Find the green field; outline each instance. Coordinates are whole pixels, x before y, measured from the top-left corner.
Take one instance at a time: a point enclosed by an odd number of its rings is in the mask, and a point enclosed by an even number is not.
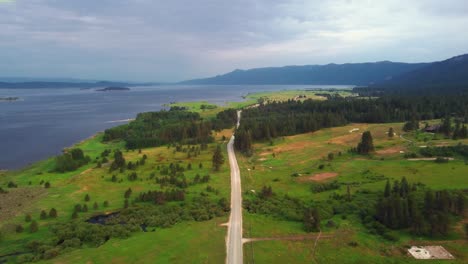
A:
[[[387,180],[400,180],[404,175],[410,183],[421,183],[433,189],[468,189],[468,162],[458,158],[450,162],[441,164],[430,161],[412,161],[405,158],[405,154],[416,152],[422,147],[468,144],[468,140],[451,140],[439,135],[421,132],[403,133],[401,123],[387,124],[350,124],[346,126],[323,129],[312,133],[277,138],[269,142],[257,142],[254,146],[254,154],[250,158],[237,153],[241,173],[244,198],[259,193],[264,186],[271,186],[276,196],[285,195],[309,203],[327,201],[332,194],[345,195],[349,184],[351,194],[361,198],[360,193],[382,191]],[[177,163],[184,167],[191,163],[192,169],[184,172],[188,181],[194,180],[196,174],[212,176],[208,183],[189,185],[186,194],[187,199],[199,196],[202,192],[213,200],[223,198],[230,199],[230,176],[226,151],[224,164],[219,172],[211,170],[211,158],[217,144],[222,144],[223,148],[232,134],[231,128],[212,133],[216,140],[197,156],[188,157],[186,152],[177,152],[174,147],[164,146],[126,152],[124,142],[118,141],[103,144],[101,133],[74,146],[82,149],[92,162],[72,172],[61,173],[53,172],[55,159],[51,158],[17,171],[0,172],[0,186],[9,193],[0,195],[0,257],[7,254],[26,251],[25,246],[30,241],[47,239],[50,234],[49,228],[55,224],[69,222],[76,204],[87,204],[89,211],[80,213],[77,221],[83,221],[95,215],[118,211],[123,208],[125,199],[123,194],[130,187],[133,192],[132,198],[141,192],[163,189],[150,177],[153,173],[160,175],[157,167]],[[462,225],[467,219],[453,219],[456,224],[447,239],[432,241],[426,237],[412,237],[406,232],[395,231],[400,238],[399,242],[390,242],[379,236],[370,234],[356,215],[335,215],[321,220],[322,236],[315,248],[315,234],[306,233],[302,222],[285,220],[271,215],[250,213],[243,210],[244,238],[274,238],[275,240],[250,242],[244,245],[244,263],[411,263],[416,261],[408,257],[405,250],[410,245],[428,245],[435,243],[442,245],[455,256],[456,260],[443,263],[465,263],[468,258],[467,242],[464,238]],[[137,231],[126,239],[112,238],[100,247],[83,246],[79,249],[62,252],[57,258],[39,263],[218,263],[225,262],[225,244],[226,228],[220,225],[229,219],[227,215],[202,222],[186,221],[167,228],[150,228],[149,232]],[[168,106],[186,107],[190,111],[198,112],[203,118],[213,118],[218,112],[231,107],[237,109],[263,102],[312,99],[323,100],[327,98],[316,95],[316,91],[293,90],[250,94],[245,96],[244,101],[215,106],[206,102],[173,103]],[[97,160],[105,149],[123,151],[126,161],[136,162],[146,155],[147,159],[144,165],[136,168],[139,180],[131,181],[126,178],[128,173],[110,172],[108,162],[98,169]],[[369,156],[362,156],[347,152],[351,147],[355,147],[366,129],[372,132],[376,152]],[[341,184],[338,189],[316,193],[311,192],[312,186],[335,181]],[[28,232],[29,223],[24,222],[26,213],[39,222],[39,231],[32,234]],[[58,209],[58,218],[39,219],[41,209],[47,212],[52,208]],[[350,91],[318,91],[318,93],[337,94],[343,97],[354,96]],[[392,139],[386,135],[390,127],[394,128],[396,134]],[[16,234],[15,228],[20,223],[26,230]],[[17,184],[19,188],[7,188],[9,181]],[[282,239],[304,237],[304,240],[284,240]],[[334,226],[326,226],[327,220],[333,220]],[[44,182],[50,182],[51,188],[44,188]],[[111,180],[112,174],[117,176],[116,183]],[[208,186],[214,188],[216,192],[207,191]],[[108,201],[109,207],[103,207],[103,201]],[[431,125],[440,120],[428,120]],[[90,201],[84,201],[86,195],[90,195]],[[96,201],[98,208],[92,209]],[[334,158],[327,158],[331,152]]]
[[[441,165],[432,161],[410,161],[403,156],[407,153],[416,152],[422,146],[433,146],[467,144],[468,140],[457,140],[445,139],[441,136],[420,132],[407,133],[400,139],[402,123],[391,124],[351,124],[346,126],[324,129],[311,133],[285,137],[275,139],[271,142],[258,143],[254,144],[254,155],[248,158],[238,153],[238,159],[241,172],[244,193],[259,192],[263,186],[271,186],[276,196],[286,195],[308,202],[326,201],[332,193],[345,195],[347,191],[345,186],[349,184],[353,195],[361,191],[382,191],[386,181],[400,180],[404,175],[411,183],[419,182],[433,189],[466,189],[468,185],[468,166],[465,160],[457,159]],[[406,255],[406,245],[431,244],[428,238],[410,236],[403,232],[398,233],[400,240],[396,242],[389,242],[379,236],[370,234],[357,218],[349,215],[346,220],[336,216],[331,219],[336,223],[337,228],[329,228],[325,226],[327,219],[322,219],[322,232],[333,237],[319,240],[314,257],[312,251],[314,241],[309,240],[299,241],[258,241],[244,245],[246,263],[271,263],[275,260],[281,260],[286,263],[400,263],[417,262]],[[244,211],[244,236],[252,238],[302,236],[306,234],[301,222],[282,220],[270,215],[252,214]],[[448,240],[438,241],[458,259],[446,263],[464,263],[468,258],[467,244],[461,229],[454,228]],[[348,153],[349,148],[357,146],[362,132],[367,130],[372,132],[376,152],[370,156],[364,156]],[[311,185],[335,181],[341,184],[340,189],[316,193],[311,192]],[[386,134],[390,127],[394,128],[396,135],[390,139]],[[334,153],[334,159],[328,160],[328,153]],[[349,246],[349,242],[356,242],[358,246]]]
[[[1,223],[2,239],[0,243],[0,255],[24,251],[24,245],[31,241],[47,237],[49,226],[57,223],[70,221],[75,204],[87,204],[89,211],[79,214],[79,219],[84,220],[94,215],[117,211],[124,207],[124,199],[123,193],[130,187],[135,195],[143,191],[156,190],[162,188],[149,178],[152,173],[159,174],[156,167],[176,163],[184,167],[191,163],[193,168],[184,172],[189,182],[198,174],[202,176],[208,174],[212,177],[209,182],[190,186],[187,190],[187,199],[206,191],[207,186],[213,187],[218,194],[208,193],[214,199],[229,198],[229,168],[226,161],[219,172],[212,171],[211,158],[216,144],[224,144],[220,136],[222,134],[229,136],[230,130],[219,132],[215,142],[197,156],[188,158],[186,153],[174,151],[174,148],[160,147],[142,149],[141,154],[137,151],[124,151],[124,156],[127,161],[136,161],[146,154],[148,158],[146,163],[135,170],[139,177],[137,181],[127,181],[127,173],[109,172],[109,164],[104,164],[99,169],[94,162],[84,166],[73,172],[61,173],[52,172],[55,162],[54,158],[39,162],[20,171],[2,172],[0,179],[0,185],[10,193],[2,194]],[[224,244],[225,228],[218,225],[228,219],[223,217],[206,222],[182,223],[168,229],[159,229],[154,233],[137,232],[128,239],[111,241],[99,248],[85,248],[63,255],[63,260],[71,260],[67,263],[85,263],[89,260],[99,263],[107,263],[109,255],[122,257],[122,264],[144,255],[145,262],[150,263],[154,256],[158,256],[162,262],[186,263],[188,258],[200,263],[215,263],[224,258]],[[102,143],[102,134],[97,135],[74,146],[80,148],[94,160],[106,149],[124,149],[122,142]],[[37,220],[39,224],[39,232],[31,234],[27,231],[29,225],[24,219],[26,214],[31,214],[33,220]],[[42,209],[47,212],[54,207],[58,212],[58,218],[38,219]],[[189,244],[198,245],[189,248],[195,253],[189,255],[180,254],[181,248],[186,248]],[[22,224],[26,230],[22,233],[14,233],[17,224]],[[19,188],[6,188],[7,183],[11,181],[17,184]],[[47,189],[42,186],[40,182],[50,182],[51,187]],[[114,173],[118,177],[118,182],[112,182],[111,178]],[[198,244],[197,239],[209,245],[205,247]],[[84,197],[88,194],[91,198],[89,202],[85,202]],[[103,201],[108,201],[110,206],[103,208]],[[99,209],[93,210],[94,201],[98,204]],[[88,257],[86,261],[79,258],[84,254]],[[223,153],[227,160],[227,152]]]

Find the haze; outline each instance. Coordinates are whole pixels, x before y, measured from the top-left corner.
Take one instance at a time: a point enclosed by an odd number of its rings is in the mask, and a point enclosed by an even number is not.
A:
[[[247,68],[271,66],[357,62],[386,60],[410,62],[436,61],[466,52],[468,45],[468,5],[465,0],[375,1],[296,1],[292,0],[272,1],[199,1],[101,0],[64,1],[52,0],[0,0],[0,72],[5,76],[54,77],[139,81],[176,81],[219,74],[238,68]]]

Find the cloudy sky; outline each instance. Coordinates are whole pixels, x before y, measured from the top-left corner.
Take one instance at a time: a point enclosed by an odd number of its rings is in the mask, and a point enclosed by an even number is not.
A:
[[[303,0],[136,0],[0,0],[0,76],[59,77],[140,81],[175,81],[219,74],[238,68],[243,69],[266,66],[317,64],[376,61],[387,60],[409,62],[435,61],[468,52],[468,2],[464,0]]]

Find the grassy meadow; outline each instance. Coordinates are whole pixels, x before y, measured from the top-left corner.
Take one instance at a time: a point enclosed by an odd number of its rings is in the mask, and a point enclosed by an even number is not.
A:
[[[404,123],[390,124],[350,124],[346,126],[323,129],[316,132],[278,138],[271,142],[255,143],[253,157],[238,156],[244,194],[260,192],[263,186],[270,186],[276,195],[285,195],[305,201],[325,201],[334,193],[345,195],[347,191],[346,185],[350,186],[351,195],[361,191],[383,191],[386,181],[400,180],[404,175],[410,183],[421,183],[433,189],[466,189],[468,185],[468,168],[467,161],[458,159],[445,163],[436,163],[432,161],[412,161],[405,158],[405,154],[415,152],[422,147],[455,145],[459,143],[467,144],[468,140],[458,140],[446,139],[439,135],[421,132],[404,133],[401,129]],[[314,240],[292,241],[283,240],[267,241],[257,241],[244,245],[246,263],[271,263],[275,260],[283,260],[289,263],[408,263],[417,262],[406,255],[406,246],[417,244],[432,244],[425,238],[412,237],[403,232],[397,232],[401,240],[392,243],[378,236],[369,233],[356,216],[350,216],[343,218],[335,216],[331,219],[337,226],[331,228],[326,226],[327,219],[322,219],[322,233],[332,237],[320,239],[313,255]],[[253,238],[300,236],[306,235],[302,223],[282,220],[269,215],[252,214],[244,211],[244,237]],[[447,241],[436,241],[452,253],[457,259],[446,263],[464,263],[468,258],[467,243],[461,230],[455,228]],[[369,156],[362,156],[347,151],[357,145],[363,131],[371,131],[376,152]],[[313,185],[335,181],[341,184],[339,189],[315,193],[311,189]],[[388,130],[392,126],[395,132],[394,138],[388,137]],[[328,153],[333,153],[333,159],[328,158]],[[430,123],[438,122],[432,119]]]
[[[109,162],[98,169],[95,161],[72,172],[61,173],[53,172],[55,158],[50,158],[18,171],[1,172],[0,184],[8,193],[2,194],[1,223],[2,238],[0,242],[0,256],[16,252],[23,252],[28,241],[37,240],[48,236],[49,226],[56,223],[69,222],[76,204],[86,204],[90,210],[79,214],[79,219],[84,221],[92,216],[118,211],[124,206],[124,192],[131,187],[134,197],[141,192],[161,189],[160,185],[150,178],[150,174],[160,175],[156,167],[176,163],[184,167],[190,163],[193,169],[184,171],[187,181],[191,182],[197,173],[201,176],[210,175],[210,182],[188,186],[186,195],[187,199],[200,193],[206,193],[207,185],[212,187],[218,192],[209,194],[214,199],[223,197],[229,200],[230,186],[230,176],[226,150],[224,154],[226,162],[218,173],[212,170],[211,158],[217,144],[227,144],[223,137],[230,138],[232,130],[227,129],[214,134],[217,142],[211,144],[197,156],[188,157],[187,153],[176,152],[174,148],[165,146],[132,151],[124,151],[125,160],[135,162],[145,155],[148,157],[145,164],[137,167],[135,171],[138,175],[138,181],[129,181],[127,177],[128,172],[121,173],[117,171],[109,173]],[[127,239],[115,239],[98,248],[84,248],[62,255],[59,260],[53,259],[52,262],[63,263],[108,263],[110,255],[115,257],[115,263],[128,263],[142,256],[143,262],[154,263],[154,257],[158,256],[162,263],[186,263],[189,258],[199,263],[217,263],[224,258],[225,247],[224,238],[226,229],[219,224],[227,221],[227,216],[204,222],[182,223],[168,229],[159,229],[153,233],[138,232]],[[106,149],[124,149],[123,142],[102,143],[102,133],[73,146],[81,149],[94,161]],[[39,223],[39,231],[32,234],[28,232],[29,223],[25,222],[25,214],[29,214]],[[40,213],[42,209],[48,213],[51,208],[55,208],[59,214],[57,218],[40,219]],[[193,254],[186,255],[179,253],[187,248],[190,243]],[[25,232],[15,233],[15,227],[19,224],[24,225]],[[18,188],[5,188],[10,181],[16,183]],[[117,176],[117,182],[111,182],[112,174]],[[44,182],[50,182],[51,188],[44,188]],[[84,201],[86,195],[90,195],[90,201]],[[103,206],[104,201],[109,203],[108,207]],[[96,201],[98,208],[92,209]],[[201,246],[201,242],[211,246]],[[85,255],[86,259],[81,258]]]

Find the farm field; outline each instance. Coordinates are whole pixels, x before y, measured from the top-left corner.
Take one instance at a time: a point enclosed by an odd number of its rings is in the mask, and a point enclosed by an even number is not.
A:
[[[459,140],[445,139],[439,135],[421,132],[406,133],[401,130],[403,123],[389,124],[350,124],[346,126],[323,129],[315,132],[273,139],[272,142],[254,143],[254,154],[250,158],[238,153],[238,159],[241,172],[244,197],[260,192],[264,186],[270,186],[277,198],[285,195],[308,203],[326,201],[333,195],[346,195],[347,191],[346,186],[350,185],[350,194],[362,200],[360,193],[382,191],[387,180],[399,180],[404,176],[411,183],[420,183],[434,190],[451,189],[466,189],[468,185],[468,168],[467,161],[457,158],[447,163],[436,163],[432,161],[412,161],[404,156],[409,153],[416,153],[421,147],[456,145],[460,143],[467,144],[468,140]],[[415,240],[419,243],[430,243],[426,238],[412,237],[402,231],[396,233],[400,238],[398,242],[390,242],[378,236],[369,233],[357,217],[336,215],[331,218],[322,219],[322,233],[331,237],[320,239],[312,257],[315,239],[294,241],[286,240],[258,241],[244,245],[246,263],[268,263],[275,259],[288,259],[290,263],[406,263],[416,262],[407,257],[405,249],[407,245],[413,245]],[[301,237],[306,235],[301,222],[289,221],[271,215],[253,214],[244,209],[244,238],[262,238]],[[446,263],[464,263],[468,257],[466,249],[467,243],[461,230],[452,230],[449,240],[440,242],[457,258]],[[375,153],[369,156],[361,156],[347,151],[359,143],[363,131],[370,131],[374,139]],[[312,192],[312,186],[335,181],[340,185],[338,189],[316,193]],[[387,131],[392,126],[396,134],[393,138],[388,138]],[[335,227],[326,227],[327,220],[332,220]],[[333,152],[333,157],[329,159],[328,154]],[[430,124],[439,121],[430,119]]]

